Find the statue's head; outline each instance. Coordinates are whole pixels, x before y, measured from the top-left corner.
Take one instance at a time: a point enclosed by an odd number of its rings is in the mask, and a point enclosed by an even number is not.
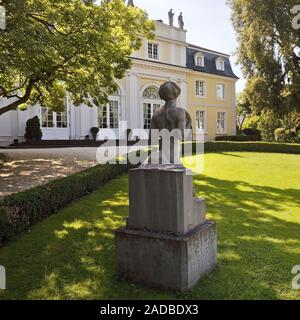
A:
[[[167,101],[177,99],[181,92],[181,90],[179,86],[175,83],[170,81],[168,82],[166,82],[160,87],[159,92],[160,98],[165,101]]]

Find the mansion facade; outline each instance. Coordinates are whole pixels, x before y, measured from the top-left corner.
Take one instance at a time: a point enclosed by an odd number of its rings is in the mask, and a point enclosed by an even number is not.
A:
[[[127,122],[127,129],[149,129],[152,115],[164,103],[160,98],[158,92],[160,85],[166,81],[175,81],[181,89],[181,94],[178,100],[178,106],[186,108],[192,117],[194,136],[197,140],[197,133],[204,134],[205,140],[214,140],[217,135],[236,135],[236,103],[235,84],[238,79],[232,70],[228,55],[186,43],[186,30],[166,24],[161,21],[156,21],[156,37],[154,41],[144,40],[141,49],[132,55],[132,67],[121,80],[117,80],[118,90],[110,97],[107,105],[91,108],[85,105],[75,107],[70,97],[66,96],[66,110],[62,112],[54,112],[49,109],[36,106],[24,111],[18,110],[8,112],[0,117],[0,145],[11,144],[15,138],[23,142],[27,120],[37,115],[40,117],[43,140],[71,140],[86,139],[92,127],[98,127],[102,135],[111,128],[117,133],[120,139],[126,137],[127,132],[122,123]]]

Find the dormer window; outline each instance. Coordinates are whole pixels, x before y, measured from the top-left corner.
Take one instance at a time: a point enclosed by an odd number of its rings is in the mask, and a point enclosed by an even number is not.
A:
[[[202,53],[197,53],[195,56],[195,65],[200,67],[204,67],[204,54]]]
[[[224,71],[225,69],[225,59],[221,57],[220,57],[216,59],[216,69],[220,71]]]

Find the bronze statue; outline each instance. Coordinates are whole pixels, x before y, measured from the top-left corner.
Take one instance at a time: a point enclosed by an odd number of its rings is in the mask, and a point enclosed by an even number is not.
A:
[[[156,111],[153,116],[151,122],[151,129],[157,129],[161,130],[163,129],[167,129],[171,131],[175,129],[180,129],[184,138],[185,130],[191,129],[191,117],[188,112],[184,109],[177,106],[177,99],[181,92],[181,88],[175,83],[170,81],[165,83],[160,87],[159,92],[160,98],[166,102],[164,106]]]
[[[173,131],[175,134],[174,139],[170,138],[169,145],[170,150],[163,150],[164,146],[160,142],[159,155],[159,163],[162,163],[162,159],[169,164],[173,164],[182,165],[179,159],[180,153],[180,142],[186,138],[191,134],[192,124],[191,116],[189,114],[186,110],[177,106],[177,99],[182,91],[176,83],[170,81],[165,83],[160,87],[159,92],[160,98],[166,102],[164,106],[157,110],[154,114],[151,120],[151,130],[160,130],[162,139],[168,139],[167,135]]]

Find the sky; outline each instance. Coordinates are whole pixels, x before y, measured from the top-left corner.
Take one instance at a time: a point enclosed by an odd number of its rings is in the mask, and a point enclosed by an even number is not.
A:
[[[239,67],[235,65],[236,58],[234,54],[238,45],[237,42],[235,33],[230,18],[231,11],[225,0],[150,0],[133,0],[136,6],[146,10],[151,18],[155,20],[161,19],[166,23],[168,23],[168,12],[171,8],[175,11],[174,22],[175,26],[177,23],[177,17],[181,11],[183,13],[185,28],[187,31],[187,42],[217,51],[232,55],[231,60],[233,69],[235,73],[240,79],[237,83],[237,92],[244,90],[245,82]]]

